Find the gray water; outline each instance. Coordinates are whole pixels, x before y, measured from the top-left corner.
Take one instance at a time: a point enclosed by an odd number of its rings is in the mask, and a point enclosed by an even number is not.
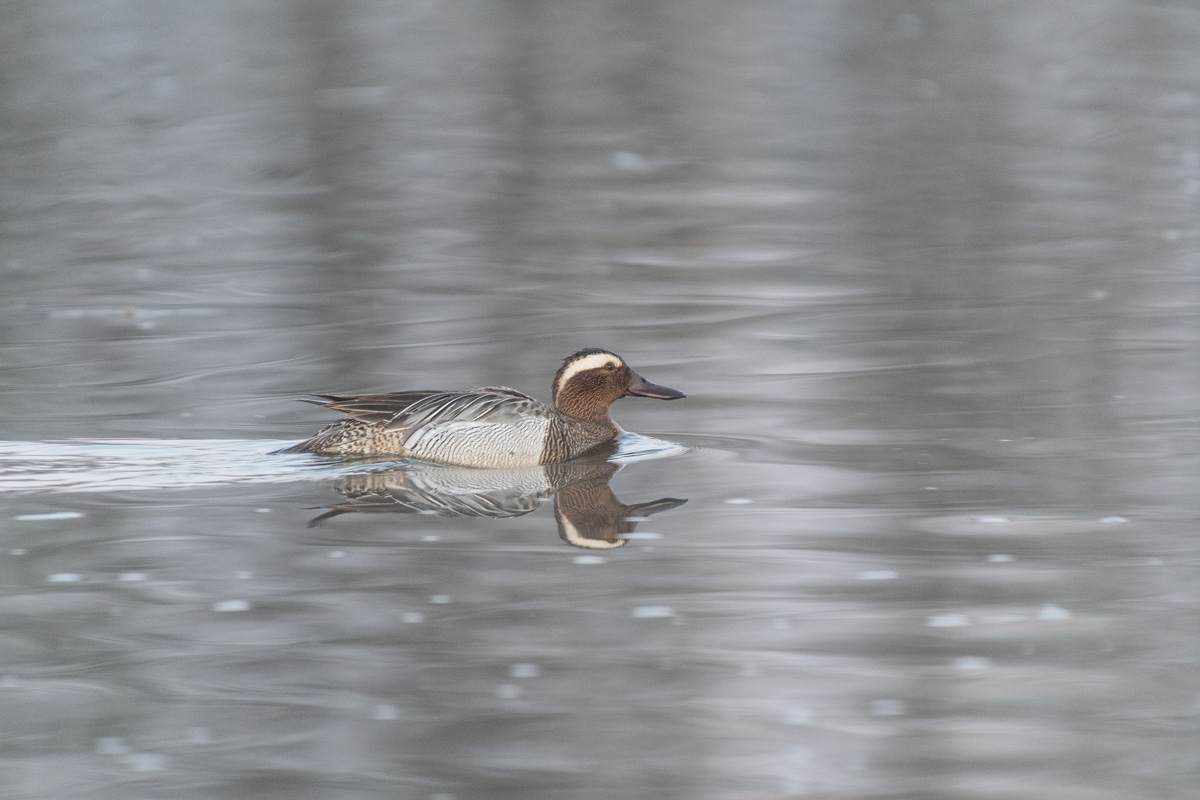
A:
[[[333,798],[665,798],[1193,798],[1200,775],[1200,414],[1200,9],[1189,3],[787,2],[148,2],[21,0],[0,5],[0,790],[2,798]],[[561,358],[586,345],[618,351],[647,379],[686,391],[686,401],[620,400],[613,416],[637,437],[569,474],[466,477],[391,465],[270,454],[331,421],[329,412],[293,401],[306,393],[509,385],[544,398]]]

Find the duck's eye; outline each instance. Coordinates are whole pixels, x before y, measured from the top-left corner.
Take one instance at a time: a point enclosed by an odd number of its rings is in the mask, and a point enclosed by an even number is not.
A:
[[[612,371],[616,369],[614,362],[608,362],[604,365],[604,369],[608,371]]]

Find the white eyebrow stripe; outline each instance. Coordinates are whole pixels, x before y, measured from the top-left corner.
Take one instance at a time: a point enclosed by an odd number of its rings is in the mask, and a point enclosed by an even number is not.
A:
[[[604,352],[590,354],[574,362],[563,372],[559,384],[560,388],[567,384],[569,380],[580,372],[603,367],[606,363],[612,363],[619,368],[622,364],[621,359],[613,354]]]

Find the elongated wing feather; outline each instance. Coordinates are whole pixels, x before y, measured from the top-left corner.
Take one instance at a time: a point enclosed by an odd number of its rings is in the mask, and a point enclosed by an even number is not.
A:
[[[478,422],[496,424],[510,423],[522,415],[547,413],[548,409],[536,399],[511,389],[500,387],[486,387],[465,391],[414,391],[346,396],[330,395],[319,395],[320,400],[310,401],[346,414],[351,418],[365,422],[384,425],[388,430],[403,430],[449,422]]]

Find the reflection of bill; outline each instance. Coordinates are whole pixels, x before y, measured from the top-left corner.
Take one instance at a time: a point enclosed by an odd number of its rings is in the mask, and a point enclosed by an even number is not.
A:
[[[446,466],[422,465],[391,466],[386,469],[341,477],[332,487],[346,498],[310,522],[309,527],[345,513],[418,513],[442,516],[503,518],[521,516],[535,510],[552,497],[560,538],[574,546],[595,549],[615,548],[626,544],[625,535],[633,533],[638,523],[653,514],[674,509],[688,502],[684,499],[667,498],[630,505],[621,504],[610,488],[610,479],[622,467],[606,460],[589,459],[534,467],[484,470]]]

